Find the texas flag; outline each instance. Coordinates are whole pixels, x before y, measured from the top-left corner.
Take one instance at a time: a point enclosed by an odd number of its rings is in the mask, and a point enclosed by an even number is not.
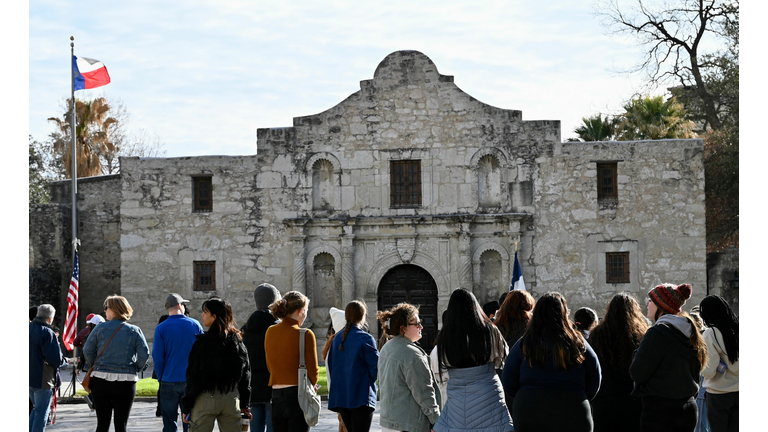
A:
[[[98,60],[82,57],[73,56],[74,90],[90,89],[106,85],[111,82],[108,72],[104,64]]]

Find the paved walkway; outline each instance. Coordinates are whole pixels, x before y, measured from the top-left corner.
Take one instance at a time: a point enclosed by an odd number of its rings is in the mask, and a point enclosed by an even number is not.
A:
[[[96,417],[89,417],[89,407],[85,404],[60,404],[58,408],[56,424],[47,426],[46,431],[73,432],[95,431],[97,423]],[[162,419],[155,416],[156,402],[148,402],[138,401],[133,404],[127,427],[129,432],[143,432],[148,431],[157,432],[162,430]],[[317,426],[311,428],[312,431],[325,432],[338,432],[337,414],[327,409],[327,401],[323,401],[320,419]],[[379,421],[379,408],[375,412],[370,432],[381,432]],[[114,426],[110,425],[110,432],[114,431]],[[214,426],[214,431],[219,431],[218,426]]]
[[[86,403],[60,403],[58,406],[56,424],[48,426],[45,430],[65,432],[86,432],[95,431],[97,423],[96,417],[89,417],[90,409]],[[129,419],[127,428],[129,432],[143,432],[148,431],[157,432],[162,430],[162,419],[155,416],[157,404],[154,400],[146,401],[150,398],[142,398],[134,402]],[[322,401],[322,407],[318,426],[312,427],[312,431],[323,432],[338,432],[338,425],[337,414],[327,409],[327,401]],[[62,371],[62,395],[71,394],[71,367]],[[375,410],[370,432],[381,432],[379,421],[379,407]],[[151,377],[152,371],[148,370],[143,376]],[[110,432],[114,432],[114,425],[110,425]],[[219,431],[218,426],[214,426],[214,431]],[[81,387],[78,381],[77,386],[78,391]]]

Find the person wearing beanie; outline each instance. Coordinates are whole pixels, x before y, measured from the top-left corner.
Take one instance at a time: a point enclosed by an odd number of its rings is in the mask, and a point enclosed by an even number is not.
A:
[[[700,374],[707,361],[706,345],[695,324],[690,317],[682,312],[682,307],[687,299],[691,298],[692,287],[688,284],[675,285],[664,282],[650,290],[646,301],[648,318],[655,321],[655,325],[649,328],[636,351],[630,367],[630,374],[635,384],[632,396],[642,399],[642,411],[639,430],[643,432],[686,431],[693,431],[696,425],[698,413],[696,402]]]
[[[264,343],[266,331],[269,327],[278,323],[278,321],[269,310],[270,305],[281,298],[280,292],[272,285],[268,283],[261,283],[254,291],[254,297],[256,309],[250,316],[247,322],[242,329],[244,343],[248,352],[251,374],[251,397],[250,404],[252,417],[250,427],[252,432],[272,432],[272,415],[271,402],[272,388],[268,385],[270,378],[270,373],[267,367]]]

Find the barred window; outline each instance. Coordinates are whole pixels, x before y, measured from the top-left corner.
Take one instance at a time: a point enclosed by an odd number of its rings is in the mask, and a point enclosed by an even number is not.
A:
[[[615,201],[618,199],[617,182],[617,163],[613,162],[614,163],[597,163],[597,181],[598,201]]]
[[[193,261],[193,274],[194,282],[193,291],[211,291],[216,290],[215,261]]]
[[[421,206],[422,194],[420,160],[399,160],[397,161],[390,161],[390,183],[391,187],[390,200],[390,206],[393,208],[412,208]]]
[[[199,212],[212,212],[212,176],[197,176],[193,178],[193,210]]]
[[[606,283],[618,284],[621,283],[630,283],[630,275],[629,252],[606,252]]]

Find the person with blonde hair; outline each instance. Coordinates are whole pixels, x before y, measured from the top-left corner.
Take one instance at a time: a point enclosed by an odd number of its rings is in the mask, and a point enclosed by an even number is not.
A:
[[[264,342],[267,366],[270,372],[270,380],[268,385],[272,386],[272,419],[274,432],[307,432],[309,429],[298,401],[298,385],[300,328],[307,316],[310,300],[303,294],[297,291],[288,291],[282,298],[268,306],[274,317],[283,320],[267,330]],[[307,371],[307,375],[312,384],[316,385],[319,378],[319,372],[315,334],[308,328],[305,333],[305,354],[304,361]]]
[[[371,335],[362,330],[367,314],[367,308],[361,301],[353,300],[345,308],[344,316],[346,322],[344,327],[333,340],[332,347],[328,354],[327,366],[328,374],[332,377],[333,385],[330,389],[328,404],[328,409],[339,413],[348,432],[369,432],[376,404],[377,392],[376,382],[378,374],[379,353],[376,347],[376,341]]]
[[[416,343],[422,336],[421,331],[423,327],[418,315],[418,307],[407,303],[401,303],[386,311],[376,314],[381,324],[383,334],[380,340],[379,377],[380,397],[381,402],[380,421],[383,432],[399,431],[418,432],[429,432],[440,416],[440,394],[429,365],[429,355]]]
[[[123,296],[113,295],[106,298],[104,308],[107,321],[96,326],[89,335],[83,349],[87,369],[93,364],[93,370],[90,383],[97,417],[97,432],[108,432],[114,410],[114,420],[115,432],[124,432],[135,396],[138,373],[146,369],[149,356],[149,348],[140,327],[126,323],[133,315],[133,309]]]
[[[650,289],[646,302],[648,319],[655,320],[655,324],[648,329],[633,357],[629,371],[635,384],[632,396],[642,398],[642,410],[640,420],[640,432],[694,431],[697,421],[697,408],[695,399],[699,389],[698,385],[701,372],[707,361],[707,349],[704,341],[692,319],[682,311],[682,306],[691,296],[692,288],[690,284],[676,285],[665,283]]]

